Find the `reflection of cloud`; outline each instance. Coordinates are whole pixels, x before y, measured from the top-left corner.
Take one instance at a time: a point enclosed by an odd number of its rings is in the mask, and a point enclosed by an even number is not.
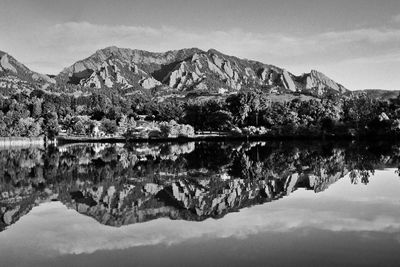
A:
[[[395,22],[400,23],[400,14],[393,16],[392,20]]]
[[[171,221],[167,219],[162,219],[140,224],[130,225],[117,228],[102,225],[90,218],[79,214],[73,210],[69,210],[60,203],[48,203],[36,208],[27,216],[23,218],[9,229],[0,235],[0,240],[12,240],[14,245],[19,246],[34,239],[44,254],[53,251],[62,254],[72,254],[91,253],[98,250],[106,250],[121,249],[138,246],[162,244],[170,245],[196,238],[226,238],[230,237],[245,238],[250,235],[271,232],[286,232],[312,228],[331,231],[351,231],[360,232],[367,231],[392,233],[400,230],[400,217],[380,214],[373,217],[363,217],[365,211],[361,212],[363,205],[350,206],[346,207],[346,203],[339,201],[338,205],[343,206],[338,210],[332,210],[326,211],[320,208],[310,206],[311,202],[297,200],[311,208],[298,208],[299,205],[278,207],[268,204],[244,210],[239,213],[230,214],[219,220],[210,219],[200,223],[183,221]],[[333,203],[321,203],[317,204],[331,206]],[[396,211],[390,214],[396,214],[398,206],[392,206]],[[358,210],[354,210],[355,206]]]

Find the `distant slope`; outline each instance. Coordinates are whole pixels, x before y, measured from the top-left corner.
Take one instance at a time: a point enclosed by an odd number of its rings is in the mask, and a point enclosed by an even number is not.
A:
[[[364,93],[365,93],[372,98],[376,99],[387,100],[396,98],[399,96],[400,92],[399,90],[392,90],[374,89],[367,89],[363,90],[357,90],[352,92],[357,94]]]

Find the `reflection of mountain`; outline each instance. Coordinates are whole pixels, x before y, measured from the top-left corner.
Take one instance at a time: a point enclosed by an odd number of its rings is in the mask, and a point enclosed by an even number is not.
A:
[[[118,145],[106,144],[78,145],[42,150],[18,150],[0,151],[0,230],[14,223],[34,206],[44,201],[59,200],[69,207],[94,218],[102,224],[117,226],[150,220],[162,217],[168,217],[172,219],[201,220],[208,218],[218,218],[242,208],[279,199],[300,188],[321,192],[351,171],[350,176],[352,182],[357,181],[357,174],[361,175],[361,181],[367,184],[370,171],[385,166],[396,166],[398,149],[392,146],[375,148],[360,145],[336,146],[325,144],[308,144],[252,143],[248,144],[232,143],[188,143],[186,144],[168,144]]]

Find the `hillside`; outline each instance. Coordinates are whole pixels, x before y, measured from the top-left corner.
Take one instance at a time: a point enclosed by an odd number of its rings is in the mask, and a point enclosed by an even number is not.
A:
[[[52,84],[56,82],[46,75],[35,72],[31,70],[27,67],[8,54],[0,50],[0,89],[7,91],[8,90],[12,92],[24,90],[31,90],[35,88],[41,88],[47,84]]]
[[[400,91],[398,90],[392,90],[374,89],[367,89],[363,90],[357,90],[352,92],[356,94],[364,93],[366,94],[373,99],[386,100],[397,98],[399,97]]]

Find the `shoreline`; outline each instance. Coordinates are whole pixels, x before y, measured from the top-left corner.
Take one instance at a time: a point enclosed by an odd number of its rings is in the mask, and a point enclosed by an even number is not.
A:
[[[38,137],[0,137],[0,150],[2,149],[15,148],[20,148],[39,147],[44,147],[46,144],[44,138],[45,137],[40,136]]]
[[[87,142],[94,143],[146,143],[169,142],[181,142],[204,141],[219,141],[242,140],[253,140],[255,137],[250,137],[246,138],[245,136],[239,136],[237,137],[233,136],[229,136],[201,135],[203,136],[183,137],[155,138],[136,138],[114,137],[77,137],[69,136],[57,137],[57,144],[80,143],[89,143]],[[261,139],[265,139],[265,137],[261,138]],[[260,139],[260,137],[255,138]]]
[[[57,137],[57,144],[82,143],[147,143],[170,142],[176,142],[180,143],[198,141],[216,141],[220,142],[227,141],[262,141],[285,140],[351,140],[355,137],[343,136],[280,136],[256,135],[252,136],[236,135],[217,135],[213,134],[207,135],[198,135],[190,137],[186,137],[182,136],[178,137],[160,138],[136,138],[114,137],[89,137],[67,136]]]
[[[380,140],[384,137],[385,140],[398,141],[397,137],[390,135],[386,136],[338,136],[329,135],[323,136],[281,136],[259,135],[248,136],[240,135],[228,135],[206,134],[189,137],[182,136],[178,137],[158,138],[126,138],[121,136],[109,137],[72,136],[59,136],[54,139],[46,142],[44,136],[36,137],[0,137],[0,149],[16,148],[45,147],[48,145],[58,145],[78,143],[157,143],[170,142],[181,143],[197,141],[223,142],[232,141],[283,141],[287,140],[310,141],[341,141],[364,140],[368,140],[375,141]]]

